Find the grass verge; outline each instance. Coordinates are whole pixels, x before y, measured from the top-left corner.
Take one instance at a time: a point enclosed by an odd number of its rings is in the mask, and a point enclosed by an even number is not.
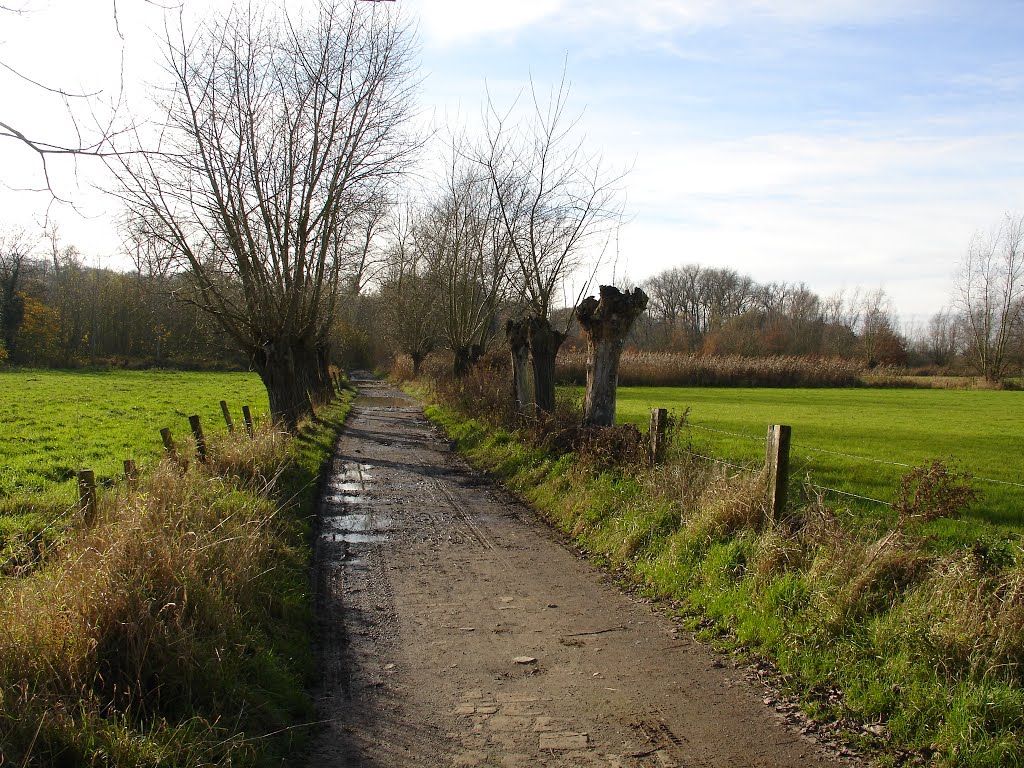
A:
[[[499,427],[437,403],[427,408],[428,417],[443,426],[473,464],[494,474],[583,549],[652,596],[668,601],[702,636],[722,649],[768,661],[778,670],[780,684],[799,697],[810,716],[839,723],[850,739],[875,752],[881,765],[966,766],[992,768],[1024,765],[1024,691],[1021,686],[1024,657],[1024,560],[1020,537],[979,538],[970,545],[944,554],[930,553],[920,526],[928,521],[909,516],[890,529],[847,526],[848,514],[818,502],[796,510],[782,522],[767,519],[761,482],[745,473],[733,476],[679,453],[658,469],[608,467],[571,453],[556,452],[523,432]]]
[[[76,527],[34,557],[31,564],[0,579],[0,765],[258,766],[276,764],[303,741],[312,712],[305,690],[311,668],[312,606],[309,577],[311,525],[319,478],[349,408],[347,398],[325,408],[293,438],[264,426],[250,440],[242,430],[210,437],[208,464],[191,463],[186,472],[168,459],[156,464],[132,491],[119,485],[101,495],[98,517],[92,528]]]

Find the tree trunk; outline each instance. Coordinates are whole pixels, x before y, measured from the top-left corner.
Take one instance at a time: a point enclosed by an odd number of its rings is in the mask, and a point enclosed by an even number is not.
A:
[[[637,317],[645,310],[649,298],[640,288],[623,293],[613,286],[600,286],[600,300],[590,296],[583,300],[575,312],[587,338],[588,354],[586,393],[584,407],[584,424],[598,426],[610,426],[615,424],[617,379],[620,357],[625,338]]]
[[[532,416],[534,408],[533,398],[529,370],[529,349],[527,325],[527,320],[513,320],[509,319],[506,324],[506,336],[510,346],[511,353],[513,380],[513,395],[516,413],[520,415]]]
[[[320,338],[315,345],[315,367],[311,372],[315,377],[311,388],[312,398],[314,406],[329,403],[333,398],[334,392],[330,370],[330,342],[325,338]]]
[[[318,377],[316,354],[306,340],[283,337],[267,344],[253,353],[253,365],[267,389],[272,419],[280,422],[290,431],[294,431],[300,420],[314,413],[311,397],[311,388]]]
[[[477,363],[482,355],[483,349],[481,345],[475,344],[470,345],[456,349],[454,355],[453,372],[454,376],[460,378],[466,375],[473,365]]]
[[[566,334],[555,330],[547,318],[533,317],[527,319],[528,340],[532,363],[534,378],[535,402],[538,412],[553,413],[555,405],[555,362],[559,348],[566,339]]]

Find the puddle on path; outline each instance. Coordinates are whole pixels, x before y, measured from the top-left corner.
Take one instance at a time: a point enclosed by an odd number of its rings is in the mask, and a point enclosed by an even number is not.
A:
[[[369,471],[372,467],[368,464],[344,464],[340,471],[331,477],[328,481],[323,500],[325,504],[330,505],[340,504],[350,506],[360,505],[367,502],[367,497],[362,495],[372,487],[373,476]]]
[[[360,494],[368,491],[372,484],[371,464],[347,464],[328,484],[328,490],[323,499],[325,508],[320,536],[321,540],[328,543],[369,544],[387,541],[387,532],[393,528],[394,522],[391,518],[369,514],[352,512],[368,503],[369,497]],[[345,514],[331,514],[332,511],[341,511]],[[351,559],[345,557],[345,562],[352,563]]]
[[[330,486],[333,490],[348,494],[353,494],[367,490],[367,483],[359,482],[341,482],[339,483],[331,483]]]
[[[389,396],[363,395],[358,395],[353,402],[354,406],[375,407],[394,407],[405,408],[413,406],[414,402],[408,398]]]
[[[324,518],[325,528],[335,532],[380,532],[392,529],[394,524],[392,519],[369,514],[350,514],[334,517],[328,517]]]
[[[388,540],[387,534],[377,533],[358,533],[354,532],[338,533],[322,532],[321,539],[326,542],[335,543],[345,542],[351,544],[364,544],[384,542]]]
[[[358,506],[365,504],[368,500],[367,497],[342,493],[338,494],[327,493],[323,498],[324,503],[331,505]]]

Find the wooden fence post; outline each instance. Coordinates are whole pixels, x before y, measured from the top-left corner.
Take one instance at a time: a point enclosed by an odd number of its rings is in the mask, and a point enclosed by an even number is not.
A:
[[[127,487],[130,492],[134,492],[137,488],[137,482],[138,478],[136,462],[131,459],[125,459],[123,463]]]
[[[652,465],[660,463],[663,459],[664,455],[665,441],[665,434],[667,423],[667,409],[661,408],[656,408],[651,410],[651,419],[649,433],[649,450],[650,460]]]
[[[175,461],[178,461],[176,446],[171,435],[169,428],[161,428],[160,433],[165,451],[169,458]]]
[[[234,425],[230,413],[228,406],[225,400],[221,400],[220,405],[229,433],[233,433],[234,429]]]
[[[767,490],[770,516],[774,520],[780,519],[786,507],[789,472],[789,462],[791,427],[786,425],[770,425],[768,430],[767,436],[766,459]]]
[[[84,519],[87,526],[91,527],[94,523],[97,511],[97,500],[94,470],[82,470],[77,473],[80,503],[84,512]]]
[[[200,421],[199,415],[191,415],[189,419],[190,426],[196,441],[197,451],[197,456],[200,461],[205,463],[206,459],[206,444],[205,439]]]
[[[247,432],[250,438],[253,437],[254,431],[250,408],[248,405],[244,405],[242,409],[244,422],[246,427]]]

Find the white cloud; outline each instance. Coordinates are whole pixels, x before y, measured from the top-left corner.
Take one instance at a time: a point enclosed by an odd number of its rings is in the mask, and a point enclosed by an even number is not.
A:
[[[927,315],[947,303],[952,273],[973,230],[987,225],[1006,209],[1021,207],[1017,170],[1004,162],[1024,136],[1010,135],[968,139],[954,137],[830,136],[788,133],[748,137],[732,141],[704,141],[686,138],[673,142],[643,144],[627,182],[633,219],[621,234],[620,251],[634,280],[686,262],[732,267],[761,281],[804,281],[822,295],[844,287],[884,285],[903,314]],[[608,159],[626,156],[631,150],[620,145],[609,148]]]
[[[499,34],[506,36],[543,24],[562,33],[572,32],[584,37],[600,29],[621,41],[641,34],[652,46],[664,45],[664,37],[680,32],[691,32],[699,29],[757,25],[767,22],[804,25],[821,25],[871,23],[935,10],[935,5],[918,0],[896,0],[890,3],[865,3],[860,0],[678,0],[650,0],[625,6],[617,0],[520,0],[514,3],[484,4],[474,0],[419,0],[413,7],[420,11],[423,31],[431,42],[443,46],[476,41]]]
[[[431,42],[443,46],[473,41],[479,38],[492,36],[496,33],[513,33],[547,18],[556,13],[562,4],[559,0],[519,0],[509,3],[482,3],[477,0],[422,0],[420,9],[421,29]]]

